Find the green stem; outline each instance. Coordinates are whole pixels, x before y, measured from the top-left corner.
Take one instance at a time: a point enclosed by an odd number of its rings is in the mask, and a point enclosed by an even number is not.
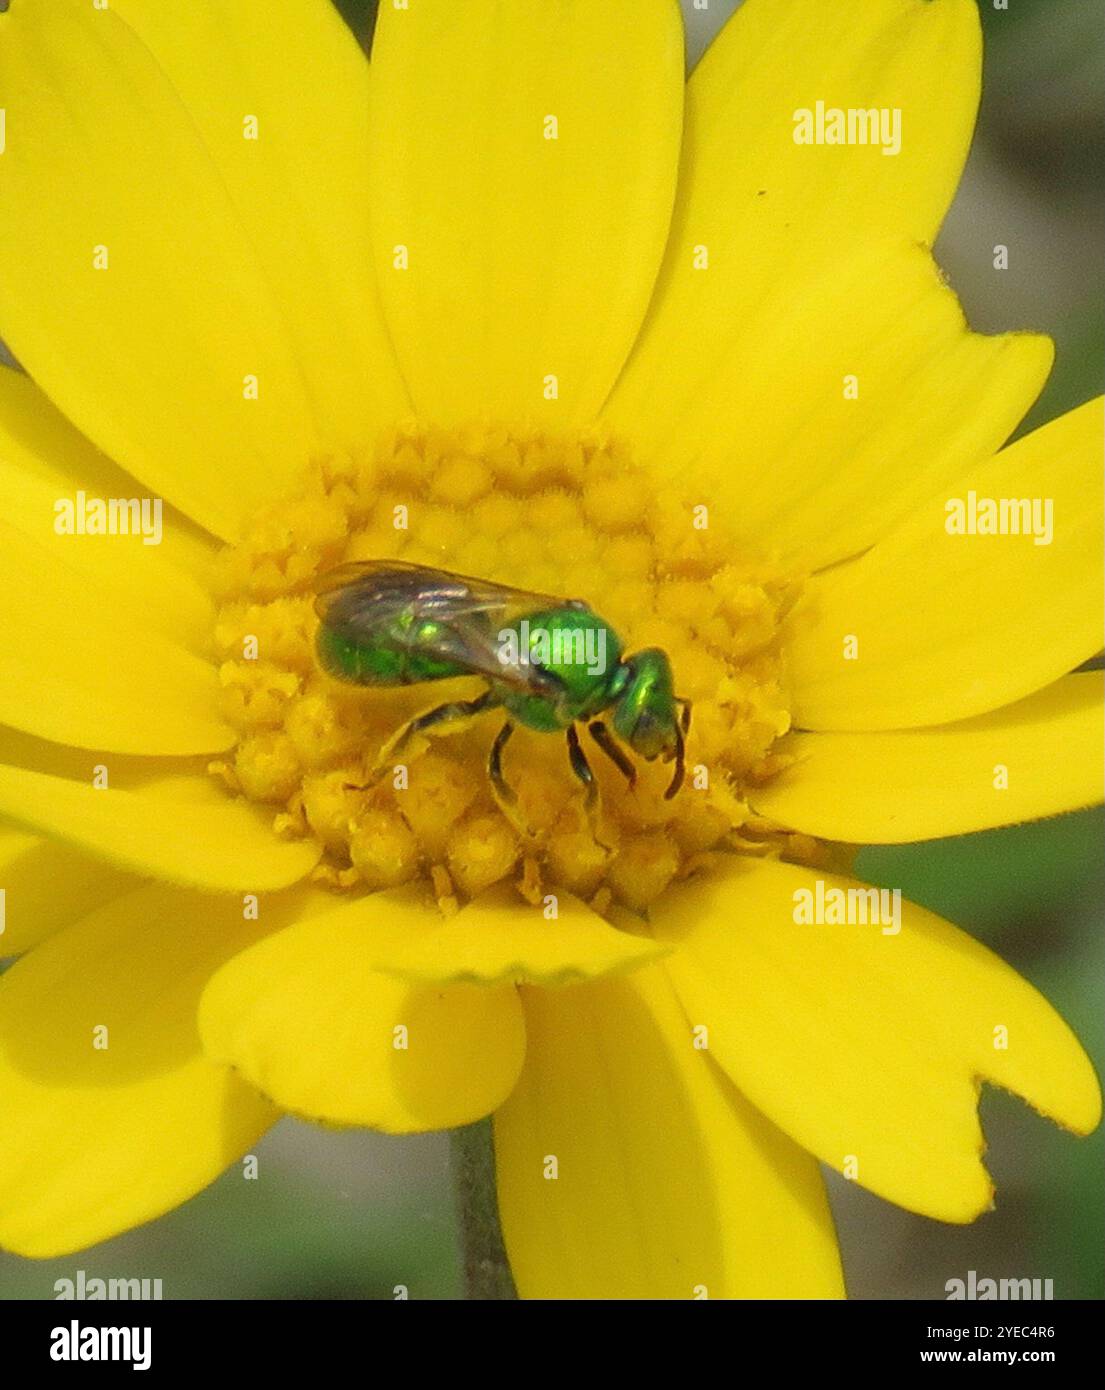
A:
[[[458,1216],[464,1275],[465,1297],[469,1300],[505,1300],[517,1298],[504,1247],[498,1217],[491,1121],[484,1121],[451,1131],[451,1163]]]

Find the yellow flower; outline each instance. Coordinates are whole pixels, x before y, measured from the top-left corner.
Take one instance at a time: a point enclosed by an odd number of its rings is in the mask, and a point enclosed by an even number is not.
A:
[[[987,950],[918,906],[868,924],[808,923],[798,905],[854,890],[843,846],[963,833],[1089,805],[1100,797],[1100,677],[1070,672],[1100,647],[1100,401],[1001,449],[1050,369],[1046,339],[969,332],[928,251],[963,164],[978,96],[979,36],[973,0],[865,0],[850,7],[747,0],[684,89],[678,8],[667,0],[382,4],[371,69],[327,2],[18,0],[0,20],[1,165],[0,331],[27,372],[0,372],[0,722],[0,882],[6,891],[5,953],[29,952],[0,981],[0,1243],[30,1256],[73,1250],[164,1212],[212,1180],[284,1112],[400,1133],[457,1126],[494,1113],[501,1216],[514,1274],[523,1296],[838,1296],[842,1277],[817,1159],[911,1210],[961,1223],[991,1204],[976,1099],[988,1079],[1079,1133],[1098,1123],[1098,1085],[1080,1046],[1046,1001]],[[665,802],[667,769],[642,765],[636,792],[603,763],[601,835],[593,835],[558,738],[519,735],[506,760],[518,816],[505,818],[490,797],[482,763],[497,721],[488,717],[412,749],[409,786],[358,792],[358,777],[427,693],[358,691],[324,679],[311,658],[313,579],[340,559],[395,556],[588,599],[635,645],[664,645],[693,709],[687,786]],[[901,150],[796,143],[795,113],[828,96],[837,108],[901,111]],[[949,532],[947,503],[968,498],[1050,498],[1051,539]],[[56,505],[136,496],[165,498],[160,537],[70,535]]]

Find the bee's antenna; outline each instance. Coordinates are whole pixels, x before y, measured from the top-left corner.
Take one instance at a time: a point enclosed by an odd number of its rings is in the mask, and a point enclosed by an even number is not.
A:
[[[677,702],[681,707],[680,728],[685,736],[689,731],[691,719],[692,702],[688,699],[676,697]]]

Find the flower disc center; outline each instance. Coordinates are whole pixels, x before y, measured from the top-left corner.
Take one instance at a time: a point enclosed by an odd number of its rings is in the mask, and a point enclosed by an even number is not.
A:
[[[327,851],[315,878],[341,891],[380,890],[426,876],[446,911],[504,879],[533,901],[557,886],[587,899],[600,911],[617,904],[638,912],[713,849],[768,849],[770,832],[749,810],[744,793],[783,765],[775,744],[790,726],[779,628],[799,589],[796,577],[768,562],[740,554],[710,513],[709,499],[688,499],[639,470],[622,444],[597,432],[566,434],[482,426],[447,431],[412,423],[395,429],[361,457],[332,457],[312,464],[298,490],[251,519],[243,539],[222,554],[216,632],[224,715],[241,734],[232,756],[211,766],[232,792],[277,808],[274,829],[283,836],[316,836]],[[692,703],[684,786],[668,800],[672,766],[620,745],[638,774],[634,787],[580,725],[581,743],[599,790],[599,809],[588,815],[582,784],[571,770],[564,734],[520,727],[504,752],[502,773],[517,802],[508,810],[493,793],[486,759],[506,714],[498,708],[415,735],[375,785],[365,785],[396,731],[410,718],[448,702],[470,700],[489,689],[483,676],[462,676],[399,687],[354,686],[323,672],[316,655],[315,585],[335,565],[393,558],[522,589],[582,600],[612,628],[625,654],[658,647],[671,659],[676,694]]]

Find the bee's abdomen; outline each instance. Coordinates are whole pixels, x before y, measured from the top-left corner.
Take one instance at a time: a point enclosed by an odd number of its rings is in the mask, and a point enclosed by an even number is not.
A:
[[[316,635],[316,650],[320,664],[326,672],[337,680],[358,685],[382,687],[408,685],[449,678],[466,674],[465,667],[407,646],[382,642],[364,644],[345,638],[322,623]]]

